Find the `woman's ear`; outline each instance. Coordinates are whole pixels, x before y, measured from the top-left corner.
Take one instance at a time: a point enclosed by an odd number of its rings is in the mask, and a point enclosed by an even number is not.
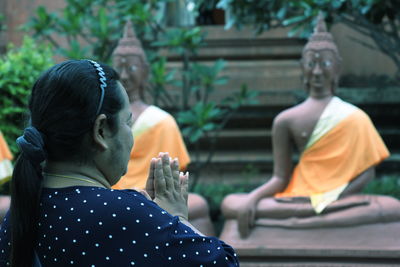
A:
[[[107,136],[109,136],[105,133],[108,131],[107,122],[107,118],[105,114],[100,114],[96,119],[93,128],[93,132],[92,132],[95,145],[97,145],[103,150],[104,150],[108,149]]]

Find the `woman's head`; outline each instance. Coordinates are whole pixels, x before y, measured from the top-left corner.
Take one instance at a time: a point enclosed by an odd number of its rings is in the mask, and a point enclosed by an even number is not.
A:
[[[105,65],[100,65],[104,72],[106,86],[104,89],[104,97],[102,101],[102,91],[99,71],[93,63],[88,60],[69,60],[56,65],[51,68],[42,74],[33,86],[32,93],[29,103],[31,125],[41,132],[45,138],[44,147],[47,154],[48,160],[54,161],[73,160],[82,162],[88,160],[88,151],[82,151],[89,148],[84,145],[85,137],[92,129],[95,121],[99,114],[105,114],[109,126],[113,131],[117,131],[117,114],[123,107],[123,95],[118,82],[118,74],[111,68]]]

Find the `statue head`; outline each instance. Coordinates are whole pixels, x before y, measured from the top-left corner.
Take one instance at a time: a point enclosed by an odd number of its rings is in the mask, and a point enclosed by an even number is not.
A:
[[[338,84],[340,69],[341,59],[336,45],[331,34],[327,30],[322,14],[320,13],[317,20],[317,24],[314,29],[313,33],[309,39],[303,50],[301,62],[304,78],[304,84],[307,91],[314,90],[322,91],[323,90],[330,90],[327,92],[333,94]]]
[[[117,46],[113,52],[113,67],[119,72],[122,84],[123,84],[128,94],[130,101],[141,100],[144,98],[144,91],[147,81],[149,73],[149,65],[146,59],[146,56],[142,47],[140,40],[137,38],[131,22],[129,21],[125,24],[123,36],[119,41]]]

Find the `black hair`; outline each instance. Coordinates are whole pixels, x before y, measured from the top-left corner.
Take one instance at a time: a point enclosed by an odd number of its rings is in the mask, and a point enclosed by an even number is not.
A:
[[[104,93],[104,102],[100,104],[101,92],[99,74],[94,65],[87,60],[69,60],[53,66],[42,74],[33,86],[29,103],[30,119],[31,126],[35,127],[41,134],[44,140],[44,150],[47,154],[47,160],[54,161],[74,160],[78,162],[87,160],[87,151],[83,151],[82,144],[85,136],[92,128],[97,116],[97,108],[101,105],[100,114],[105,114],[111,131],[115,133],[117,129],[117,114],[123,107],[123,97],[117,83],[119,77],[115,70],[105,64],[100,64],[105,74],[107,86]],[[11,206],[10,210],[11,220],[11,267],[32,266],[34,250],[36,244],[37,222],[39,214],[39,207],[43,176],[40,164],[36,164],[21,154],[17,160],[14,169],[11,184]]]

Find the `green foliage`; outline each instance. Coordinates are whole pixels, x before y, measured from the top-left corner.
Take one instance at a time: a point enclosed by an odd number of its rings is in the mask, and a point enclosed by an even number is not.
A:
[[[311,33],[316,21],[317,14],[321,11],[326,15],[326,19],[329,23],[342,22],[364,35],[370,36],[374,41],[378,49],[390,57],[397,66],[400,74],[400,35],[399,31],[400,17],[400,2],[396,0],[328,0],[304,0],[300,1],[294,0],[289,1],[283,0],[220,0],[218,6],[224,9],[229,13],[226,25],[228,28],[235,25],[239,28],[246,24],[252,24],[258,34],[272,28],[283,26],[291,27],[289,34],[291,36],[297,34],[302,37],[306,37]],[[368,47],[375,49],[376,48],[362,41],[356,39],[354,40]]]
[[[225,110],[218,108],[214,102],[210,102],[206,104],[202,102],[199,102],[192,107],[192,109],[180,112],[178,115],[178,122],[184,125],[187,125],[182,132],[184,136],[188,137],[188,140],[192,143],[197,142],[206,132],[214,130],[220,127],[216,122],[222,119],[222,117],[226,114]]]
[[[21,134],[24,127],[29,94],[32,86],[42,71],[53,65],[52,52],[48,46],[38,45],[29,37],[25,37],[23,41],[22,46],[17,48],[10,46],[7,54],[0,58],[0,125],[0,129],[3,133],[9,145],[12,152],[16,153],[18,150],[15,143],[15,139]]]
[[[158,17],[154,15],[160,2],[168,2],[169,0],[154,1],[134,0],[66,0],[66,6],[58,12],[48,12],[45,7],[41,6],[37,7],[36,14],[24,27],[27,30],[33,30],[35,37],[40,39],[49,41],[57,50],[56,52],[67,58],[91,58],[105,62],[109,62],[112,53],[122,33],[121,30],[127,20],[131,20],[136,27],[137,33],[146,46],[156,38],[159,30],[160,30],[157,22]]]
[[[383,178],[373,180],[367,185],[363,191],[363,193],[369,194],[386,195],[394,197],[400,199],[400,177],[398,176],[392,175],[389,175],[385,176],[381,177]]]

